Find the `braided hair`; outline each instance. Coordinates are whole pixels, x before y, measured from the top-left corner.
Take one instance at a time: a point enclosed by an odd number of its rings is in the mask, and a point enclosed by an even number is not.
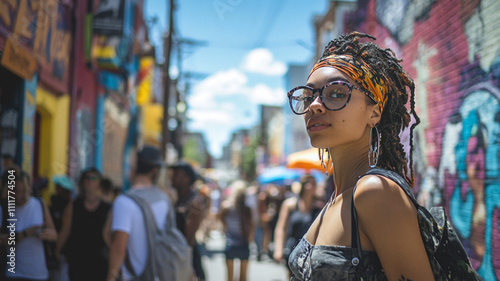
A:
[[[387,94],[388,98],[381,117],[378,127],[381,135],[380,154],[378,159],[378,163],[380,167],[393,171],[401,175],[412,187],[414,183],[413,169],[412,167],[413,161],[413,129],[421,121],[415,112],[414,90],[415,86],[413,81],[406,73],[401,65],[402,59],[397,59],[395,53],[390,49],[383,49],[371,42],[364,43],[360,43],[360,38],[368,38],[376,41],[376,38],[370,35],[358,32],[352,32],[352,33],[338,37],[330,42],[325,48],[324,52],[320,60],[331,55],[340,55],[347,54],[362,60],[370,66],[374,71],[378,72],[387,78],[388,92]],[[410,163],[407,163],[405,151],[400,139],[399,134],[403,129],[409,126],[411,119],[410,113],[414,116],[415,122],[410,128],[410,148],[409,157]],[[411,112],[407,111],[405,105],[408,100],[407,86],[410,90],[410,106]],[[367,98],[374,104],[374,102]]]

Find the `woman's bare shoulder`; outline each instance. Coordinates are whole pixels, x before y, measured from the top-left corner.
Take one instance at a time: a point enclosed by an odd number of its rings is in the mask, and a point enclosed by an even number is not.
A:
[[[413,212],[415,209],[413,204],[404,191],[398,184],[391,180],[382,176],[376,175],[368,175],[363,177],[358,181],[354,197],[354,201],[357,212],[361,213],[368,217],[379,216],[385,216],[392,212],[407,211]]]
[[[375,250],[388,277],[399,276],[413,276],[412,280],[432,280],[432,274],[420,233],[416,208],[411,200],[400,186],[391,180],[380,175],[368,175],[359,180],[354,197],[354,202],[358,216],[358,222],[363,244],[363,236],[365,247]],[[415,271],[416,266],[421,269]]]

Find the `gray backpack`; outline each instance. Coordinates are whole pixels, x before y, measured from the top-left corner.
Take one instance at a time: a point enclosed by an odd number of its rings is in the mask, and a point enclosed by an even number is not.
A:
[[[135,201],[141,209],[144,216],[148,240],[148,258],[145,269],[139,277],[134,271],[127,256],[125,263],[126,269],[135,276],[134,281],[186,281],[191,280],[192,274],[192,249],[188,244],[184,236],[176,227],[175,212],[172,202],[167,195],[157,188],[148,188],[146,189],[130,190],[125,195]],[[169,209],[164,229],[160,230],[156,223],[151,207],[152,204],[159,201],[167,201]]]

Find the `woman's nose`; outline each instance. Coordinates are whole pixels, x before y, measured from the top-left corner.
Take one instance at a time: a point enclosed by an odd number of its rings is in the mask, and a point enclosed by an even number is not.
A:
[[[325,111],[325,109],[320,97],[320,95],[317,95],[312,102],[309,107],[309,111],[311,111],[311,113],[324,113]]]

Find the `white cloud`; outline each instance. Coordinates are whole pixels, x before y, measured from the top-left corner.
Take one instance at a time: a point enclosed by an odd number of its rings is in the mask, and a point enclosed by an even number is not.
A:
[[[275,76],[283,75],[286,71],[286,67],[284,63],[274,60],[273,54],[268,50],[263,48],[259,48],[251,51],[246,55],[242,63],[242,69],[246,71],[258,73],[268,75],[277,75]]]
[[[196,86],[196,91],[206,91],[215,92],[220,95],[229,95],[233,94],[239,90],[243,86],[247,83],[248,79],[245,74],[236,69],[230,69],[230,70],[218,72],[210,76],[204,80]]]
[[[188,111],[188,118],[194,121],[192,126],[198,129],[202,129],[213,123],[223,124],[228,125],[231,123],[230,113],[226,111],[204,109],[205,110],[192,110]]]
[[[285,90],[281,88],[272,88],[264,84],[259,84],[252,86],[248,85],[248,79],[246,75],[240,71],[235,69],[230,70],[218,72],[208,77],[195,86],[188,96],[188,102],[189,106],[188,115],[190,121],[188,126],[191,130],[203,132],[210,145],[209,149],[214,156],[218,157],[222,152],[222,148],[228,141],[232,132],[236,129],[241,128],[247,128],[256,124],[258,116],[258,104],[277,105],[282,105],[286,98]]]
[[[275,105],[279,105],[277,106],[283,105],[286,100],[286,94],[283,88],[279,88],[273,89],[264,84],[259,84],[251,88],[249,92],[249,97],[252,102],[256,104]]]
[[[272,88],[262,83],[252,86],[247,84],[248,80],[247,76],[238,70],[232,68],[231,70],[218,72],[210,76],[195,86],[188,100],[191,109],[195,109],[206,108],[211,109],[218,108],[222,110],[239,110],[235,107],[236,99],[242,98],[254,105],[258,104],[275,105],[282,105],[286,100],[286,94],[283,88]]]
[[[232,69],[225,71],[221,71],[214,74],[205,79],[194,87],[191,95],[188,101],[191,108],[213,108],[217,106],[216,102],[216,98],[222,96],[228,96],[238,94],[244,87],[248,80],[246,76],[238,70],[234,69]]]

